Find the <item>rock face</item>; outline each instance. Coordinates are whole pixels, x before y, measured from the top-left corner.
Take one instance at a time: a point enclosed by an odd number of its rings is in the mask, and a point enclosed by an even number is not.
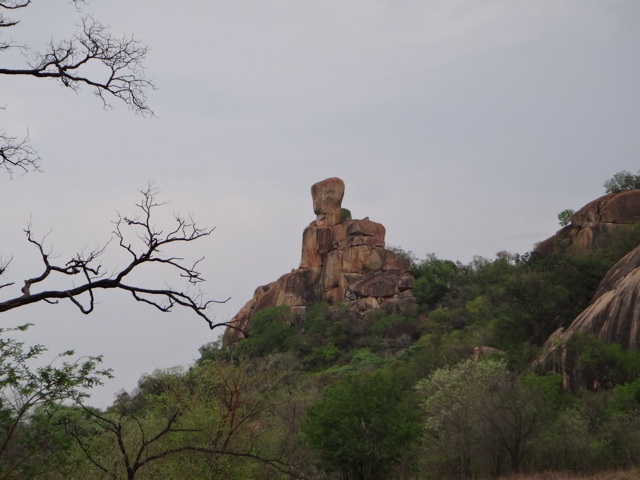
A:
[[[617,193],[607,194],[585,205],[572,216],[570,224],[559,231],[553,236],[539,244],[536,248],[537,252],[546,255],[554,251],[557,246],[563,243],[573,252],[580,253],[592,249],[599,237],[616,229],[640,222],[640,190],[630,190]]]
[[[344,195],[345,187],[344,182],[337,177],[333,177],[314,184],[311,188],[314,212],[317,216],[315,223],[318,227],[325,226],[334,226],[340,223],[340,219],[341,203]]]
[[[408,272],[409,260],[399,258],[391,251],[385,248],[385,226],[367,219],[352,220],[349,215],[342,214],[341,204],[345,190],[344,182],[340,178],[333,177],[314,184],[311,188],[313,207],[316,218],[303,232],[301,261],[298,269],[282,276],[272,283],[257,288],[252,299],[247,302],[231,321],[223,336],[223,344],[230,345],[245,337],[251,317],[259,311],[272,306],[285,305],[301,313],[308,306],[323,300],[334,302],[351,302],[360,309],[378,308],[384,304],[388,307],[415,302],[411,291],[415,278]]]
[[[566,330],[560,329],[553,333],[544,345],[537,364],[551,364],[554,370],[562,373],[565,389],[594,388],[593,382],[603,386],[608,379],[588,379],[579,374],[576,367],[579,354],[569,352],[566,346],[572,336],[579,332],[592,335],[608,343],[616,343],[624,348],[636,351],[640,350],[640,245],[617,262],[602,279],[589,305],[571,324]],[[540,243],[536,249],[539,254],[548,254],[560,247],[570,253],[577,254],[587,252],[597,246],[599,239],[606,239],[607,234],[622,228],[629,228],[640,221],[640,190],[631,190],[605,195],[585,205],[571,217],[571,224],[558,231],[554,236]]]
[[[608,343],[616,343],[627,349],[636,351],[640,350],[640,246],[638,246],[615,264],[603,278],[590,304],[572,323],[566,330],[560,329],[553,334],[544,345],[539,363],[550,359],[563,375],[565,388],[570,389],[585,387],[583,379],[577,378],[573,374],[576,359],[569,355],[565,347],[570,338],[577,332],[588,333]]]

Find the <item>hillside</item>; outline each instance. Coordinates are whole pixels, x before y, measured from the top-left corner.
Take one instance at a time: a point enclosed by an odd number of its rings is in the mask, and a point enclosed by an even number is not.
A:
[[[3,471],[33,477],[84,479],[88,478],[359,479],[538,478],[554,478],[550,471],[598,479],[601,472],[617,471],[631,479],[640,462],[640,355],[638,351],[638,281],[640,246],[640,197],[635,190],[612,193],[589,203],[571,217],[571,222],[528,254],[499,253],[493,259],[476,257],[468,265],[430,255],[420,260],[411,253],[385,247],[385,226],[368,219],[353,219],[341,206],[344,182],[334,177],[313,185],[311,198],[316,217],[303,232],[300,267],[261,287],[236,316],[222,341],[203,345],[198,361],[188,369],[158,370],[141,378],[137,390],[122,393],[106,411],[53,402],[36,409],[27,421],[21,421],[3,460]]]

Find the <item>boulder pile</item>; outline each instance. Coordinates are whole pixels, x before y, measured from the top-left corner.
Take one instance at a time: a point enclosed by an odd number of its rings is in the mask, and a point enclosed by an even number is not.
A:
[[[385,248],[385,226],[367,219],[353,220],[348,211],[341,208],[346,185],[340,178],[332,177],[314,184],[311,188],[313,207],[316,218],[303,231],[301,262],[299,268],[284,275],[275,281],[257,288],[252,298],[246,303],[229,323],[223,337],[223,344],[231,345],[246,336],[251,317],[261,310],[275,306],[285,305],[301,315],[308,306],[321,301],[346,302],[361,310],[374,309],[384,305],[388,308],[404,304],[413,304],[415,300],[411,291],[415,279],[409,271],[409,259],[398,258],[394,252]]]

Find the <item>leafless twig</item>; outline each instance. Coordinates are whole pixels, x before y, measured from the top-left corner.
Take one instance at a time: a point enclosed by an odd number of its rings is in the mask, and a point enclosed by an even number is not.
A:
[[[211,329],[221,326],[227,326],[227,322],[213,322],[208,313],[208,309],[212,304],[223,303],[228,300],[206,300],[203,294],[196,287],[205,280],[197,267],[202,259],[187,265],[182,257],[164,255],[162,250],[182,244],[193,242],[210,235],[215,228],[200,228],[191,217],[175,216],[174,224],[165,231],[154,225],[154,211],[164,205],[156,200],[159,191],[152,185],[141,191],[142,199],[138,206],[141,216],[119,216],[115,222],[114,237],[119,247],[129,254],[129,263],[109,275],[100,262],[108,244],[88,252],[81,252],[65,263],[58,265],[51,261],[51,251],[44,249],[44,239],[36,240],[30,226],[24,230],[28,240],[38,251],[43,267],[41,274],[25,279],[19,296],[0,302],[0,313],[38,302],[56,303],[61,299],[68,299],[84,314],[90,314],[95,306],[95,292],[99,290],[117,289],[129,292],[135,300],[152,306],[163,312],[171,312],[175,306],[188,308],[205,320]],[[186,289],[182,290],[171,286],[160,288],[147,287],[129,282],[132,272],[151,265],[161,266],[167,274],[173,273],[186,280]],[[55,276],[79,278],[81,283],[65,289],[36,289]],[[6,269],[10,261],[0,262],[0,276]],[[16,282],[1,284],[0,288],[11,286]],[[136,238],[132,244],[131,236]]]
[[[20,21],[3,15],[2,10],[15,11],[28,7],[32,0],[0,0],[0,53],[13,49],[19,49],[24,56],[26,65],[22,68],[0,68],[0,75],[15,76],[25,76],[58,80],[64,86],[76,91],[83,86],[88,87],[100,98],[105,108],[112,108],[111,100],[121,101],[139,115],[154,115],[147,102],[146,91],[155,88],[153,82],[145,77],[145,63],[149,48],[131,35],[118,37],[102,24],[91,16],[85,16],[81,19],[78,32],[70,39],[56,42],[51,41],[43,51],[32,50],[26,46],[1,38],[4,31],[18,25]],[[28,132],[24,137],[11,135],[0,129],[0,165],[11,177],[15,171],[40,170],[40,157],[30,143]],[[78,11],[85,0],[70,0]]]

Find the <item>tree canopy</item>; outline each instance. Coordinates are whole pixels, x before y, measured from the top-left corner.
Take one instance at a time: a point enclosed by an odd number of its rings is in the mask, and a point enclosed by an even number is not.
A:
[[[604,186],[606,193],[618,193],[623,191],[640,189],[640,169],[636,175],[626,170],[623,170],[614,174],[613,177],[604,182]]]

